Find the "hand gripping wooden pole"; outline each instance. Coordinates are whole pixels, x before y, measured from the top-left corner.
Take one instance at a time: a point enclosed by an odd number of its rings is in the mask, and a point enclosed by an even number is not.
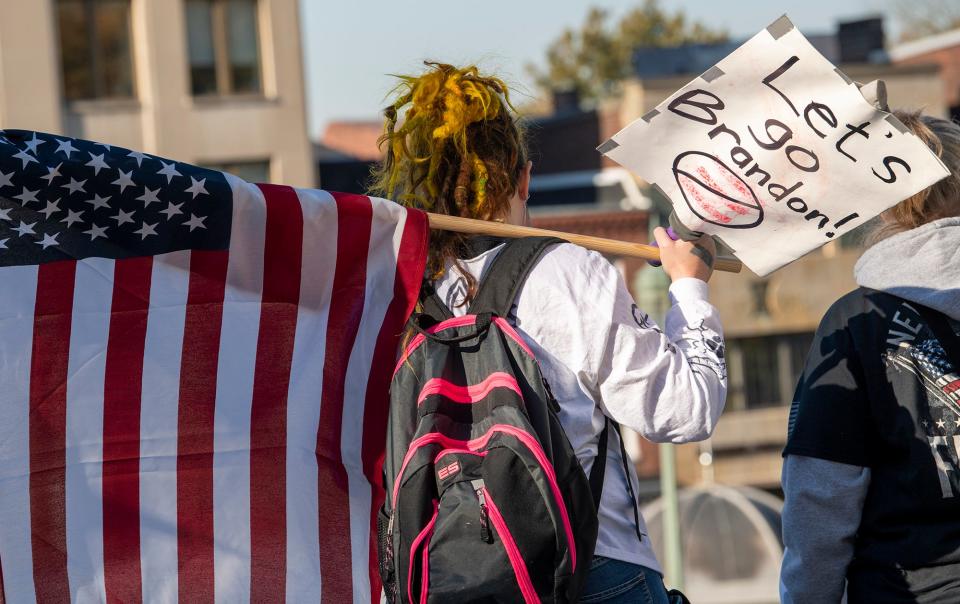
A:
[[[514,238],[528,236],[547,236],[560,238],[583,247],[607,254],[636,257],[648,260],[661,260],[658,248],[653,246],[603,238],[502,223],[431,213],[427,213],[431,229]],[[738,273],[742,270],[742,264],[738,259],[727,257],[718,257],[714,265],[715,270]]]

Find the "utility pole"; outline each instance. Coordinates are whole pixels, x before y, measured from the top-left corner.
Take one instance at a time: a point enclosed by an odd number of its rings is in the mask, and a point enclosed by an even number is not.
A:
[[[676,467],[676,448],[674,444],[664,443],[659,445],[659,456],[663,530],[665,561],[664,559],[665,582],[669,588],[684,590],[684,577],[678,499]]]

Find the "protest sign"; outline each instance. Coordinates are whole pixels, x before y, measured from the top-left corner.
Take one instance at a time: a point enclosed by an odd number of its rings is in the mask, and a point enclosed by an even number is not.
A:
[[[857,85],[815,50],[785,15],[598,148],[601,152],[643,178],[669,198],[680,221],[690,229],[718,236],[755,274],[765,275],[847,232],[900,201],[947,176],[949,171],[927,146],[891,114],[868,101]]]

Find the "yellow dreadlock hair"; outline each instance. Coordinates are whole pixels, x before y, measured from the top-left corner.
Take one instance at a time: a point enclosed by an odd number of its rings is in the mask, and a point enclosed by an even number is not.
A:
[[[400,75],[393,102],[385,109],[385,129],[378,142],[385,155],[383,162],[373,169],[370,193],[392,199],[410,207],[450,215],[489,220],[503,218],[509,214],[509,204],[528,159],[521,129],[517,122],[507,87],[501,79],[481,74],[476,66],[458,68],[447,64],[425,61],[426,71],[419,75]],[[427,275],[435,278],[442,275],[447,259],[456,261],[462,249],[463,235],[435,230],[431,237]]]
[[[455,215],[487,219],[496,218],[506,214],[506,202],[516,189],[518,176],[527,158],[521,132],[515,121],[507,87],[499,78],[481,75],[476,65],[459,68],[442,63],[426,62],[427,70],[419,76],[400,75],[400,82],[394,91],[395,101],[385,109],[385,130],[379,141],[381,149],[385,149],[385,160],[374,170],[371,192],[388,197],[411,207]],[[398,115],[405,108],[403,119],[398,126]]]

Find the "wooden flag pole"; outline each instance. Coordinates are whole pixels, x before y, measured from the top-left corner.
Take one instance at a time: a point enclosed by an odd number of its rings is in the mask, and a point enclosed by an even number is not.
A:
[[[427,213],[431,229],[514,238],[528,236],[547,236],[560,238],[583,247],[607,254],[636,257],[648,260],[660,260],[659,248],[653,246],[597,237],[502,223],[431,213]],[[727,257],[719,257],[714,264],[715,270],[738,273],[742,270],[742,264],[738,259]]]

